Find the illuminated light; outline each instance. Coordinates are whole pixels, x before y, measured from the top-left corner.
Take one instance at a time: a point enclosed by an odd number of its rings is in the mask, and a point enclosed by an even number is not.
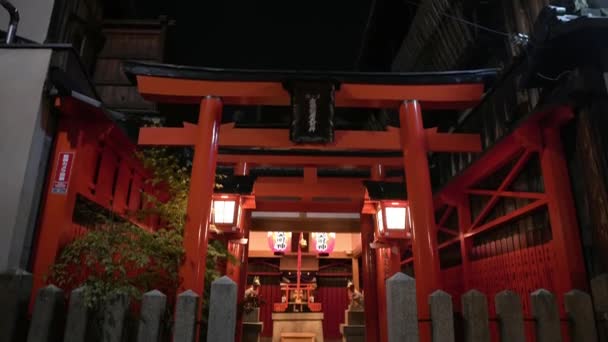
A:
[[[312,233],[311,238],[313,242],[312,245],[314,251],[320,255],[326,256],[333,252],[335,246],[336,238],[336,233],[326,233]]]
[[[385,209],[386,213],[386,225],[387,229],[394,229],[405,230],[406,226],[406,207],[388,207]]]
[[[235,215],[236,201],[232,200],[224,201],[216,200],[213,204],[213,208],[214,224],[235,224]],[[224,196],[221,197],[224,198]]]
[[[411,238],[411,230],[412,224],[408,201],[398,201],[400,202],[394,201],[380,201],[375,204],[376,209],[375,216],[376,234],[379,239],[404,239]]]
[[[221,195],[220,198],[225,199],[229,198],[229,196],[227,195]]]
[[[377,226],[380,233],[383,233],[384,229],[384,223],[383,218],[382,211],[383,210],[379,209],[376,215],[377,221]]]
[[[268,245],[271,250],[276,254],[283,254],[287,252],[290,248],[291,242],[291,232],[268,232],[267,241],[268,239]]]

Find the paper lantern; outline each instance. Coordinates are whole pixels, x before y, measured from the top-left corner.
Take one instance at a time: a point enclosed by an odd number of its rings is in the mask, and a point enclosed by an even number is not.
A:
[[[321,256],[327,256],[333,252],[335,246],[336,234],[334,233],[327,233],[324,232],[320,233],[311,233],[311,246],[312,250]]]
[[[275,255],[280,255],[284,254],[290,250],[291,246],[291,239],[292,235],[291,232],[268,232],[268,243],[269,247]]]
[[[376,212],[375,216],[376,220],[376,227],[377,233],[381,238],[398,239],[402,239],[411,237],[411,220],[409,206],[406,201],[380,201],[376,207]]]
[[[212,201],[212,214],[210,218],[211,223],[216,226],[216,228],[224,232],[237,232],[241,229],[240,221],[242,208],[240,204],[240,199],[238,195],[230,194],[214,194]]]

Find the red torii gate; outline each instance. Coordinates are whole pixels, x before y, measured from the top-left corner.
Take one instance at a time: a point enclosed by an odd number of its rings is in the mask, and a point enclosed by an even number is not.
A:
[[[483,78],[495,72],[486,70],[469,72],[400,74],[331,73],[322,75],[308,73],[282,72],[223,71],[134,62],[125,64],[126,72],[136,79],[139,91],[144,98],[154,102],[200,104],[198,124],[185,124],[183,128],[141,128],[139,142],[143,145],[186,145],[195,147],[184,240],[186,260],[180,271],[183,278],[183,287],[202,293],[204,286],[204,268],[207,249],[208,226],[217,162],[230,163],[269,163],[277,165],[391,165],[404,167],[412,220],[414,265],[417,270],[416,279],[419,319],[429,319],[428,295],[439,288],[439,265],[433,201],[427,155],[431,151],[454,152],[479,152],[482,148],[477,134],[447,134],[423,128],[422,107],[429,109],[464,109],[472,107],[480,101],[484,92]],[[335,94],[335,107],[399,108],[401,127],[383,132],[353,131],[336,131],[335,142],[324,145],[297,145],[290,142],[288,130],[238,129],[230,125],[221,125],[222,105],[256,105],[289,106],[291,97],[282,82],[289,79],[332,80],[340,85]],[[310,149],[330,151],[377,150],[401,151],[403,158],[321,157],[302,157],[218,155],[218,146],[293,149]],[[372,287],[376,280],[368,274],[364,279],[364,287]],[[352,211],[361,212],[360,206]]]

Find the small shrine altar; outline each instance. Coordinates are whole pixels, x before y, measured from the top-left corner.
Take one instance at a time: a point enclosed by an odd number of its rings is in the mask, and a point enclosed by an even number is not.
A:
[[[323,324],[324,314],[321,312],[292,312],[288,313],[276,312],[272,314],[273,324],[273,337],[272,342],[280,342],[295,338],[295,335],[299,335],[299,341],[305,341],[304,335],[308,335],[310,339],[307,341],[323,342]],[[314,341],[312,338],[314,335]]]
[[[317,285],[313,283],[305,284],[295,284],[281,283],[281,289],[283,293],[281,303],[274,303],[272,316],[273,322],[273,342],[279,342],[292,340],[298,336],[299,341],[306,340],[303,334],[308,334],[310,338],[314,337],[314,342],[323,342],[323,321],[322,304],[315,302],[314,293]]]
[[[307,243],[304,239],[301,232],[297,247],[297,268],[295,274],[295,283],[290,278],[291,272],[284,276],[280,285],[282,294],[280,303],[273,303],[273,312],[272,316],[273,326],[273,342],[296,341],[305,341],[324,342],[323,329],[323,323],[324,315],[322,311],[322,304],[315,301],[315,293],[317,286],[316,281],[316,277],[308,272],[304,277],[302,273],[302,248],[307,248]],[[322,237],[327,236],[327,234],[322,234]]]

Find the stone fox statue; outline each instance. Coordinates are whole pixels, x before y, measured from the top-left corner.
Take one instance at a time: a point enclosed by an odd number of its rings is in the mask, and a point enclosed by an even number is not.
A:
[[[349,309],[354,311],[357,310],[363,310],[364,306],[364,298],[363,294],[356,290],[354,285],[350,280],[347,285],[349,300],[350,300]]]
[[[259,296],[260,281],[258,277],[255,277],[251,286],[245,291],[244,302],[244,308],[245,312],[249,312],[256,308],[260,306],[261,302]]]

